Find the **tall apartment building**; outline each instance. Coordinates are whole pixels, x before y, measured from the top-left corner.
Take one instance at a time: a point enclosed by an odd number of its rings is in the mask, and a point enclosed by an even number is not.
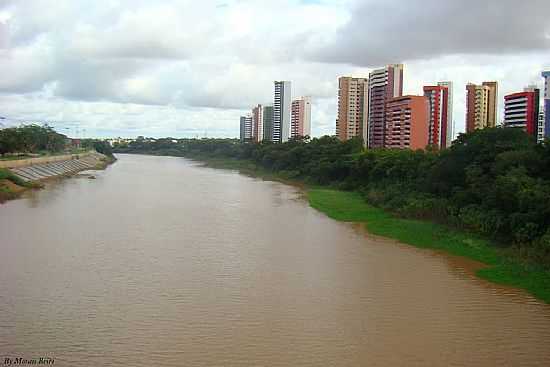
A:
[[[402,96],[403,92],[403,64],[393,64],[381,69],[375,70],[369,74],[368,103],[369,108],[368,113],[368,124],[367,139],[369,148],[380,148],[385,146],[385,125],[386,121],[385,114],[387,101],[393,98]]]
[[[273,134],[272,136],[273,142],[280,143],[287,142],[289,138],[290,134],[291,100],[291,81],[274,81],[274,94],[273,117]]]
[[[505,109],[504,126],[510,128],[520,128],[527,132],[530,135],[537,138],[538,132],[539,107],[540,99],[540,91],[535,87],[528,87],[522,92],[515,93],[505,96]]]
[[[403,96],[389,99],[386,106],[385,137],[384,147],[396,149],[425,149],[429,142],[428,138],[429,134],[429,111],[430,109],[428,97],[422,96]]]
[[[368,96],[368,79],[364,78],[340,77],[338,81],[339,86],[338,97],[338,113],[336,123],[336,134],[341,141],[345,141],[357,137],[363,137],[365,144],[367,140]]]
[[[300,137],[311,136],[311,97],[302,97],[297,99],[292,102],[291,117],[291,138],[296,138]]]
[[[449,102],[450,94],[448,86],[436,85],[438,86],[426,86],[423,88],[424,92],[424,96],[428,98],[429,106],[429,113],[428,118],[429,122],[428,143],[440,149],[446,148],[451,145],[449,139],[453,134],[448,132],[452,129],[452,121],[449,117],[449,108],[452,107]]]
[[[438,82],[438,86],[445,87],[447,88],[448,97],[447,98],[447,113],[446,146],[447,148],[451,146],[454,139],[455,131],[455,125],[453,117],[453,82],[449,81]]]
[[[240,119],[240,140],[241,142],[252,141],[253,139],[253,120],[251,115],[247,115],[245,116],[241,116]]]
[[[498,84],[495,80],[490,82],[483,82],[482,85],[489,88],[488,100],[487,119],[488,123],[488,127],[494,127],[497,125],[498,115]]]
[[[252,114],[253,122],[252,120],[253,128],[253,138],[254,142],[258,143],[262,141],[264,137],[263,120],[263,108],[261,104],[256,105],[252,110]]]
[[[269,106],[264,106],[263,111],[263,140],[269,141],[273,141],[273,106],[271,105],[267,105]]]
[[[496,82],[485,82],[481,85],[477,85],[470,83],[466,86],[467,93],[466,104],[466,131],[471,132],[477,129],[482,129],[496,126],[497,110],[497,105],[498,87]]]
[[[544,86],[544,114],[545,118],[544,127],[544,138],[550,137],[550,71],[544,71],[541,76],[545,79]]]
[[[546,136],[545,121],[545,113],[544,108],[541,108],[539,113],[538,122],[538,128],[537,141],[538,143],[543,142]]]

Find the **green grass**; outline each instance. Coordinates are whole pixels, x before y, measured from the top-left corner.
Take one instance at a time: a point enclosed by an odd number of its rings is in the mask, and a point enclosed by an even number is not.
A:
[[[8,170],[6,169],[0,168],[0,180],[5,179],[6,179],[10,181],[17,185],[24,187],[32,187],[31,183],[25,181],[15,175]]]
[[[27,182],[18,177],[12,173],[8,170],[0,168],[0,180],[7,180],[21,187],[26,188],[39,188],[43,186],[40,183],[36,182]],[[14,199],[20,196],[20,191],[15,192],[9,187],[2,185],[0,187],[0,203],[8,200]]]
[[[398,218],[378,208],[371,206],[357,193],[326,189],[310,189],[307,194],[311,206],[337,221],[364,223],[368,231],[372,234],[394,239],[413,246],[438,250],[478,261],[488,266],[477,271],[478,276],[493,282],[524,289],[534,296],[550,304],[550,271],[527,265],[519,261],[515,261],[502,250],[494,246],[488,241],[470,234],[457,231],[435,223]]]

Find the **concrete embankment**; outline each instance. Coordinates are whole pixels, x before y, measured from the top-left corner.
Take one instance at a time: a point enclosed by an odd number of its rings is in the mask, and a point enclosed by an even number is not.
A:
[[[37,181],[57,176],[72,174],[82,171],[96,168],[104,162],[105,156],[96,152],[89,152],[81,154],[34,158],[12,161],[0,162],[15,175],[25,181]]]

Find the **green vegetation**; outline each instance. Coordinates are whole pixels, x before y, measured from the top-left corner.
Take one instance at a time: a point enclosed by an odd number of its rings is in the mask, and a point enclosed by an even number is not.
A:
[[[31,184],[21,179],[9,171],[5,169],[0,168],[0,180],[8,180],[15,184],[19,186],[26,187],[31,187]]]
[[[63,151],[66,147],[66,143],[67,137],[56,132],[52,128],[47,125],[41,126],[33,124],[15,127],[0,129],[0,154],[3,156],[9,153],[42,153],[46,152],[53,153]]]
[[[10,160],[40,156],[50,155],[65,154],[69,153],[76,154],[93,149],[113,159],[114,159],[112,148],[109,143],[102,140],[94,139],[69,139],[65,135],[57,133],[52,127],[45,125],[28,124],[15,127],[0,129],[0,160]]]
[[[550,271],[539,266],[529,266],[517,260],[513,261],[506,250],[497,248],[488,241],[472,234],[460,231],[453,230],[445,226],[431,222],[405,219],[394,216],[383,210],[369,205],[359,193],[326,189],[310,189],[307,194],[311,206],[338,221],[364,223],[368,231],[372,234],[395,239],[401,242],[422,248],[441,250],[451,254],[465,257],[476,260],[488,266],[477,271],[478,276],[497,283],[509,285],[525,289],[538,298],[550,304]]]
[[[8,170],[0,168],[0,203],[8,200],[16,198],[20,193],[26,189],[33,188],[37,188],[41,186],[39,183],[35,183],[27,182],[21,179],[12,173]]]
[[[111,146],[108,142],[102,140],[94,139],[84,139],[86,140],[82,140],[82,147],[88,149],[93,149],[102,154],[103,154],[112,160],[115,160],[113,153],[113,150]]]
[[[550,142],[536,144],[527,134],[517,129],[494,128],[461,135],[451,148],[441,151],[430,149],[423,151],[397,150],[364,150],[361,140],[342,142],[333,137],[305,140],[295,140],[282,144],[262,143],[258,144],[242,143],[232,139],[159,139],[155,141],[144,139],[125,145],[115,146],[115,152],[182,156],[234,167],[252,173],[267,174],[345,192],[325,191],[310,191],[311,204],[336,219],[363,222],[372,233],[393,238],[419,247],[434,248],[478,260],[492,266],[480,271],[478,275],[493,281],[525,288],[538,297],[550,302]]]

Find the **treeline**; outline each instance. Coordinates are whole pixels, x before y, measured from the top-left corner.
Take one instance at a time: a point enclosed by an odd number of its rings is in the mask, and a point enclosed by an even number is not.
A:
[[[66,136],[57,132],[51,127],[47,125],[28,124],[20,126],[0,129],[0,155],[11,154],[28,154],[51,153],[59,153],[65,151],[69,151],[75,148],[72,144],[72,140]],[[98,139],[77,139],[80,143],[80,148],[89,150],[93,149],[109,157],[113,157],[112,148],[108,142]]]
[[[101,153],[111,158],[114,158],[113,151],[113,149],[109,143],[105,141],[98,139],[83,139],[81,142],[81,147],[89,150],[93,149],[100,153]]]
[[[360,140],[341,142],[331,136],[307,141],[297,140],[282,144],[241,144],[235,140],[223,139],[184,140],[161,139],[153,142],[142,141],[116,147],[115,151],[120,152],[183,156],[205,159],[212,158],[231,158],[250,161],[263,168],[289,177],[304,180],[315,184],[336,186],[342,189],[360,191],[369,203],[389,210],[404,217],[428,219],[475,232],[495,239],[498,243],[517,246],[526,255],[550,267],[550,143],[537,144],[521,130],[494,128],[461,135],[451,148],[442,151],[378,150],[364,150]]]
[[[65,150],[67,136],[55,132],[53,128],[47,125],[42,126],[34,124],[29,124],[20,126],[0,129],[0,154],[4,155],[8,153],[37,153],[45,151],[52,152],[59,152]]]

